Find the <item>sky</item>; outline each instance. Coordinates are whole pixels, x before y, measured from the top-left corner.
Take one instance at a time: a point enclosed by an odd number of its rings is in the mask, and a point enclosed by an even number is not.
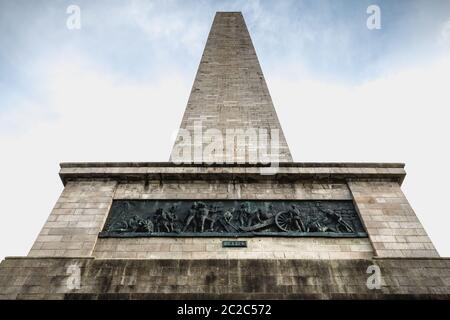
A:
[[[322,0],[300,1],[124,1],[0,0],[0,193],[2,230],[0,234],[0,257],[26,255],[51,211],[63,187],[58,175],[59,163],[70,161],[168,161],[174,138],[178,129],[213,18],[216,11],[242,11],[248,27],[292,155],[297,162],[405,162],[408,174],[402,188],[441,255],[450,257],[450,213],[446,203],[450,173],[446,166],[450,161],[449,143],[450,71],[450,1],[374,1],[354,0],[328,1]],[[381,29],[369,30],[365,22],[370,15],[366,12],[368,5],[378,5],[381,11]],[[67,29],[68,5],[76,5],[80,7],[81,29]]]

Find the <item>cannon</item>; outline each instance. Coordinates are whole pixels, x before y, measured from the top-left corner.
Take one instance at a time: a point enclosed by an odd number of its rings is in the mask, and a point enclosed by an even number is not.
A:
[[[274,225],[276,225],[280,231],[288,232],[293,231],[300,231],[297,224],[296,225],[295,219],[292,214],[287,211],[282,211],[277,213],[271,217],[263,221],[258,223],[251,226],[239,226],[239,229],[246,232],[250,232],[265,228]]]

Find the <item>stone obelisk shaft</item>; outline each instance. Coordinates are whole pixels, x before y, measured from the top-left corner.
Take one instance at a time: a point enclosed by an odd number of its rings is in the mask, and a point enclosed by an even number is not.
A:
[[[291,162],[292,158],[276,113],[254,48],[242,14],[238,12],[218,12],[215,17],[201,60],[180,128],[194,132],[194,126],[200,124],[203,132],[212,129],[220,130],[225,138],[226,130],[243,130],[254,129],[259,133],[266,131],[268,135],[268,142],[271,138],[271,132],[278,132],[278,158],[280,162]],[[260,144],[264,140],[259,138],[258,143],[249,143],[251,149],[259,151]],[[237,162],[243,160],[238,158],[238,151],[233,159]],[[208,137],[203,137],[203,147],[207,143]],[[175,148],[173,148],[171,159],[173,160]],[[194,138],[189,143],[194,144]],[[234,145],[235,149],[240,147]],[[176,143],[180,142],[179,138]]]

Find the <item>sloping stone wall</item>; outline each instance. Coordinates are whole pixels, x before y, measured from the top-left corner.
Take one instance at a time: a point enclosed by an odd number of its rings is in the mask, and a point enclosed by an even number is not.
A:
[[[355,204],[365,226],[374,249],[377,256],[382,257],[438,257],[439,255],[415,213],[403,193],[398,183],[385,181],[349,181],[348,185],[353,195]]]
[[[260,176],[256,167],[236,166],[229,167],[177,166],[172,164],[120,163],[92,164],[62,164],[61,174],[65,188],[31,250],[28,256],[53,257],[88,257],[95,256],[104,258],[205,259],[215,258],[274,259],[282,258],[291,259],[366,259],[373,255],[380,257],[437,257],[438,254],[401,190],[400,185],[405,173],[401,164],[312,164],[294,163],[280,167],[280,174],[273,176]],[[288,200],[353,200],[370,240],[354,239],[314,239],[296,238],[289,241],[257,238],[248,240],[253,252],[218,249],[217,239],[209,244],[204,240],[186,239],[164,239],[165,245],[156,239],[97,239],[107,217],[113,199],[242,199],[257,200],[261,199]]]
[[[93,250],[99,233],[102,228],[110,208],[117,183],[116,181],[88,180],[90,181],[78,181],[68,182],[31,249],[28,256],[48,256],[68,257],[91,256]]]

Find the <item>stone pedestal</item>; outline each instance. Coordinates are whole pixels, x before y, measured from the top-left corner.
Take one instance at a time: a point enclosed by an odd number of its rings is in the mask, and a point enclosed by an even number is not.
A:
[[[0,265],[0,292],[2,298],[201,298],[384,298],[400,297],[435,298],[448,297],[450,293],[450,261],[439,257],[400,189],[405,173],[402,164],[287,163],[280,166],[278,173],[272,176],[261,176],[257,165],[213,166],[175,165],[171,163],[67,163],[61,165],[60,175],[65,188],[27,257],[6,259]],[[236,239],[247,241],[247,248],[223,248],[221,242],[230,238],[177,237],[99,238],[113,200],[135,199],[296,200],[352,200],[368,235],[366,238],[285,237],[259,237]],[[368,277],[367,268],[372,265],[380,266],[382,280],[380,289],[370,290],[366,284]],[[80,270],[80,287],[74,290],[68,285],[74,266]]]

